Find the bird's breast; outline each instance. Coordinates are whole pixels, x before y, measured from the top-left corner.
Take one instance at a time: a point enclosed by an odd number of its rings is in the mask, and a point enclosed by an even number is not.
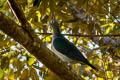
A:
[[[68,63],[71,62],[72,62],[72,60],[66,56],[64,55],[60,52],[55,49],[54,46],[51,46],[52,51],[63,61]]]

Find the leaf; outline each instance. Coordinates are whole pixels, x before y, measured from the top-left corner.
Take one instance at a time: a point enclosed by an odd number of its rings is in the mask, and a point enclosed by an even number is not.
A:
[[[2,76],[3,78],[4,72],[0,67],[0,80],[1,80]]]
[[[17,70],[15,74],[15,76],[20,76],[21,75],[21,71],[22,71],[24,67],[24,63],[20,61],[15,59],[17,61],[13,63],[15,65],[13,66],[17,68]]]
[[[73,39],[73,42],[76,42],[77,40],[77,38],[75,36]]]
[[[0,41],[3,41],[4,37],[5,36],[0,34]]]
[[[106,26],[106,32],[105,30],[104,34],[108,34],[111,30],[113,30],[115,26],[115,24],[111,23],[107,23],[109,24],[101,25],[102,28],[105,28]]]
[[[72,33],[78,33],[79,28],[78,25],[79,24],[74,24],[74,26],[72,30]]]
[[[21,79],[27,79],[28,77],[28,69],[24,69],[21,75]]]
[[[107,76],[108,78],[112,78],[113,77],[112,72],[113,71],[107,71]]]
[[[49,42],[51,41],[51,38],[50,37],[46,37],[46,41]]]
[[[67,22],[68,21],[69,23],[69,20],[73,19],[73,16],[67,15],[67,14],[62,12],[60,9],[61,8],[58,8],[54,11],[56,11],[56,14],[59,19],[63,19],[62,20]]]
[[[38,22],[40,22],[41,15],[39,11],[36,11],[36,13],[38,17]]]
[[[120,49],[116,48],[114,49],[116,53],[116,55],[120,56]]]
[[[42,0],[40,7],[40,12],[43,17],[46,13],[48,5],[48,0]]]
[[[107,28],[104,34],[108,34],[110,31],[111,29],[109,28],[111,27]]]
[[[55,10],[56,7],[55,2],[54,0],[50,0],[49,4],[50,10],[51,13],[54,14]]]
[[[97,80],[105,80],[102,78],[98,77]]]
[[[1,69],[5,69],[9,68],[9,61],[10,61],[8,57],[2,57],[1,65]]]
[[[79,8],[86,2],[88,1],[86,0],[77,0],[77,5],[76,3],[77,8]]]
[[[28,61],[28,65],[32,65],[34,62],[35,61],[34,58],[29,58]]]
[[[8,77],[9,80],[14,80],[15,78],[14,72],[15,71],[11,70]]]
[[[39,77],[35,69],[33,68],[31,68],[30,71],[32,80],[38,80]]]
[[[12,40],[14,41],[11,41],[11,46],[16,44],[16,41]]]
[[[120,33],[120,25],[117,29]]]

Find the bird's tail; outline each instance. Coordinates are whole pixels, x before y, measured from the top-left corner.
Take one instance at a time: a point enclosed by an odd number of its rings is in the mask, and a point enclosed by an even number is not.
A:
[[[84,60],[82,62],[86,64],[92,68],[97,71],[100,71],[98,69],[91,64],[88,60],[84,58],[85,59],[81,59]]]
[[[88,65],[95,70],[98,71],[98,69],[91,64],[89,63],[86,64]]]

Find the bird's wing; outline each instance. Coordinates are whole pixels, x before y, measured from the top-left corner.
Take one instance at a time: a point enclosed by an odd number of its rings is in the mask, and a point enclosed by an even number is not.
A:
[[[78,47],[73,46],[75,45],[66,39],[67,38],[62,37],[58,37],[53,40],[53,45],[56,50],[70,58],[74,60],[85,62],[86,62],[87,59],[85,58],[77,48]]]
[[[73,46],[75,45],[66,39],[67,38],[61,37],[57,37],[53,39],[53,43],[52,44],[56,50],[63,54],[64,55],[65,55],[71,59],[75,60],[79,62],[80,61],[92,67],[93,69],[98,70],[98,69],[91,64],[89,62],[82,54],[77,48],[78,47]]]
[[[33,6],[37,6],[38,7],[41,1],[42,0],[35,0],[33,4]]]

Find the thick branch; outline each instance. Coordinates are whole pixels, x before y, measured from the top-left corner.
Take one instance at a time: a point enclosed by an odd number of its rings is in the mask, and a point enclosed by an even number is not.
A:
[[[17,1],[18,0],[7,0],[10,7],[14,14],[21,24],[23,24],[27,23],[27,21],[21,7],[22,6],[18,4]]]
[[[61,78],[65,80],[81,80],[80,76],[76,75],[75,73],[70,70],[69,69],[56,55],[53,54],[55,53],[53,53],[39,40],[38,39],[34,41],[35,40],[32,40],[26,31],[21,27],[11,20],[6,16],[2,13],[0,11],[0,29],[7,34],[13,38],[22,45],[32,54],[40,61],[55,73]]]
[[[37,36],[35,35],[33,30],[32,29],[32,28],[29,23],[28,23],[23,11],[21,5],[18,4],[17,0],[7,0],[10,7],[16,17],[20,23],[22,28],[27,32],[29,36],[33,39],[33,37],[36,37],[37,40]]]

